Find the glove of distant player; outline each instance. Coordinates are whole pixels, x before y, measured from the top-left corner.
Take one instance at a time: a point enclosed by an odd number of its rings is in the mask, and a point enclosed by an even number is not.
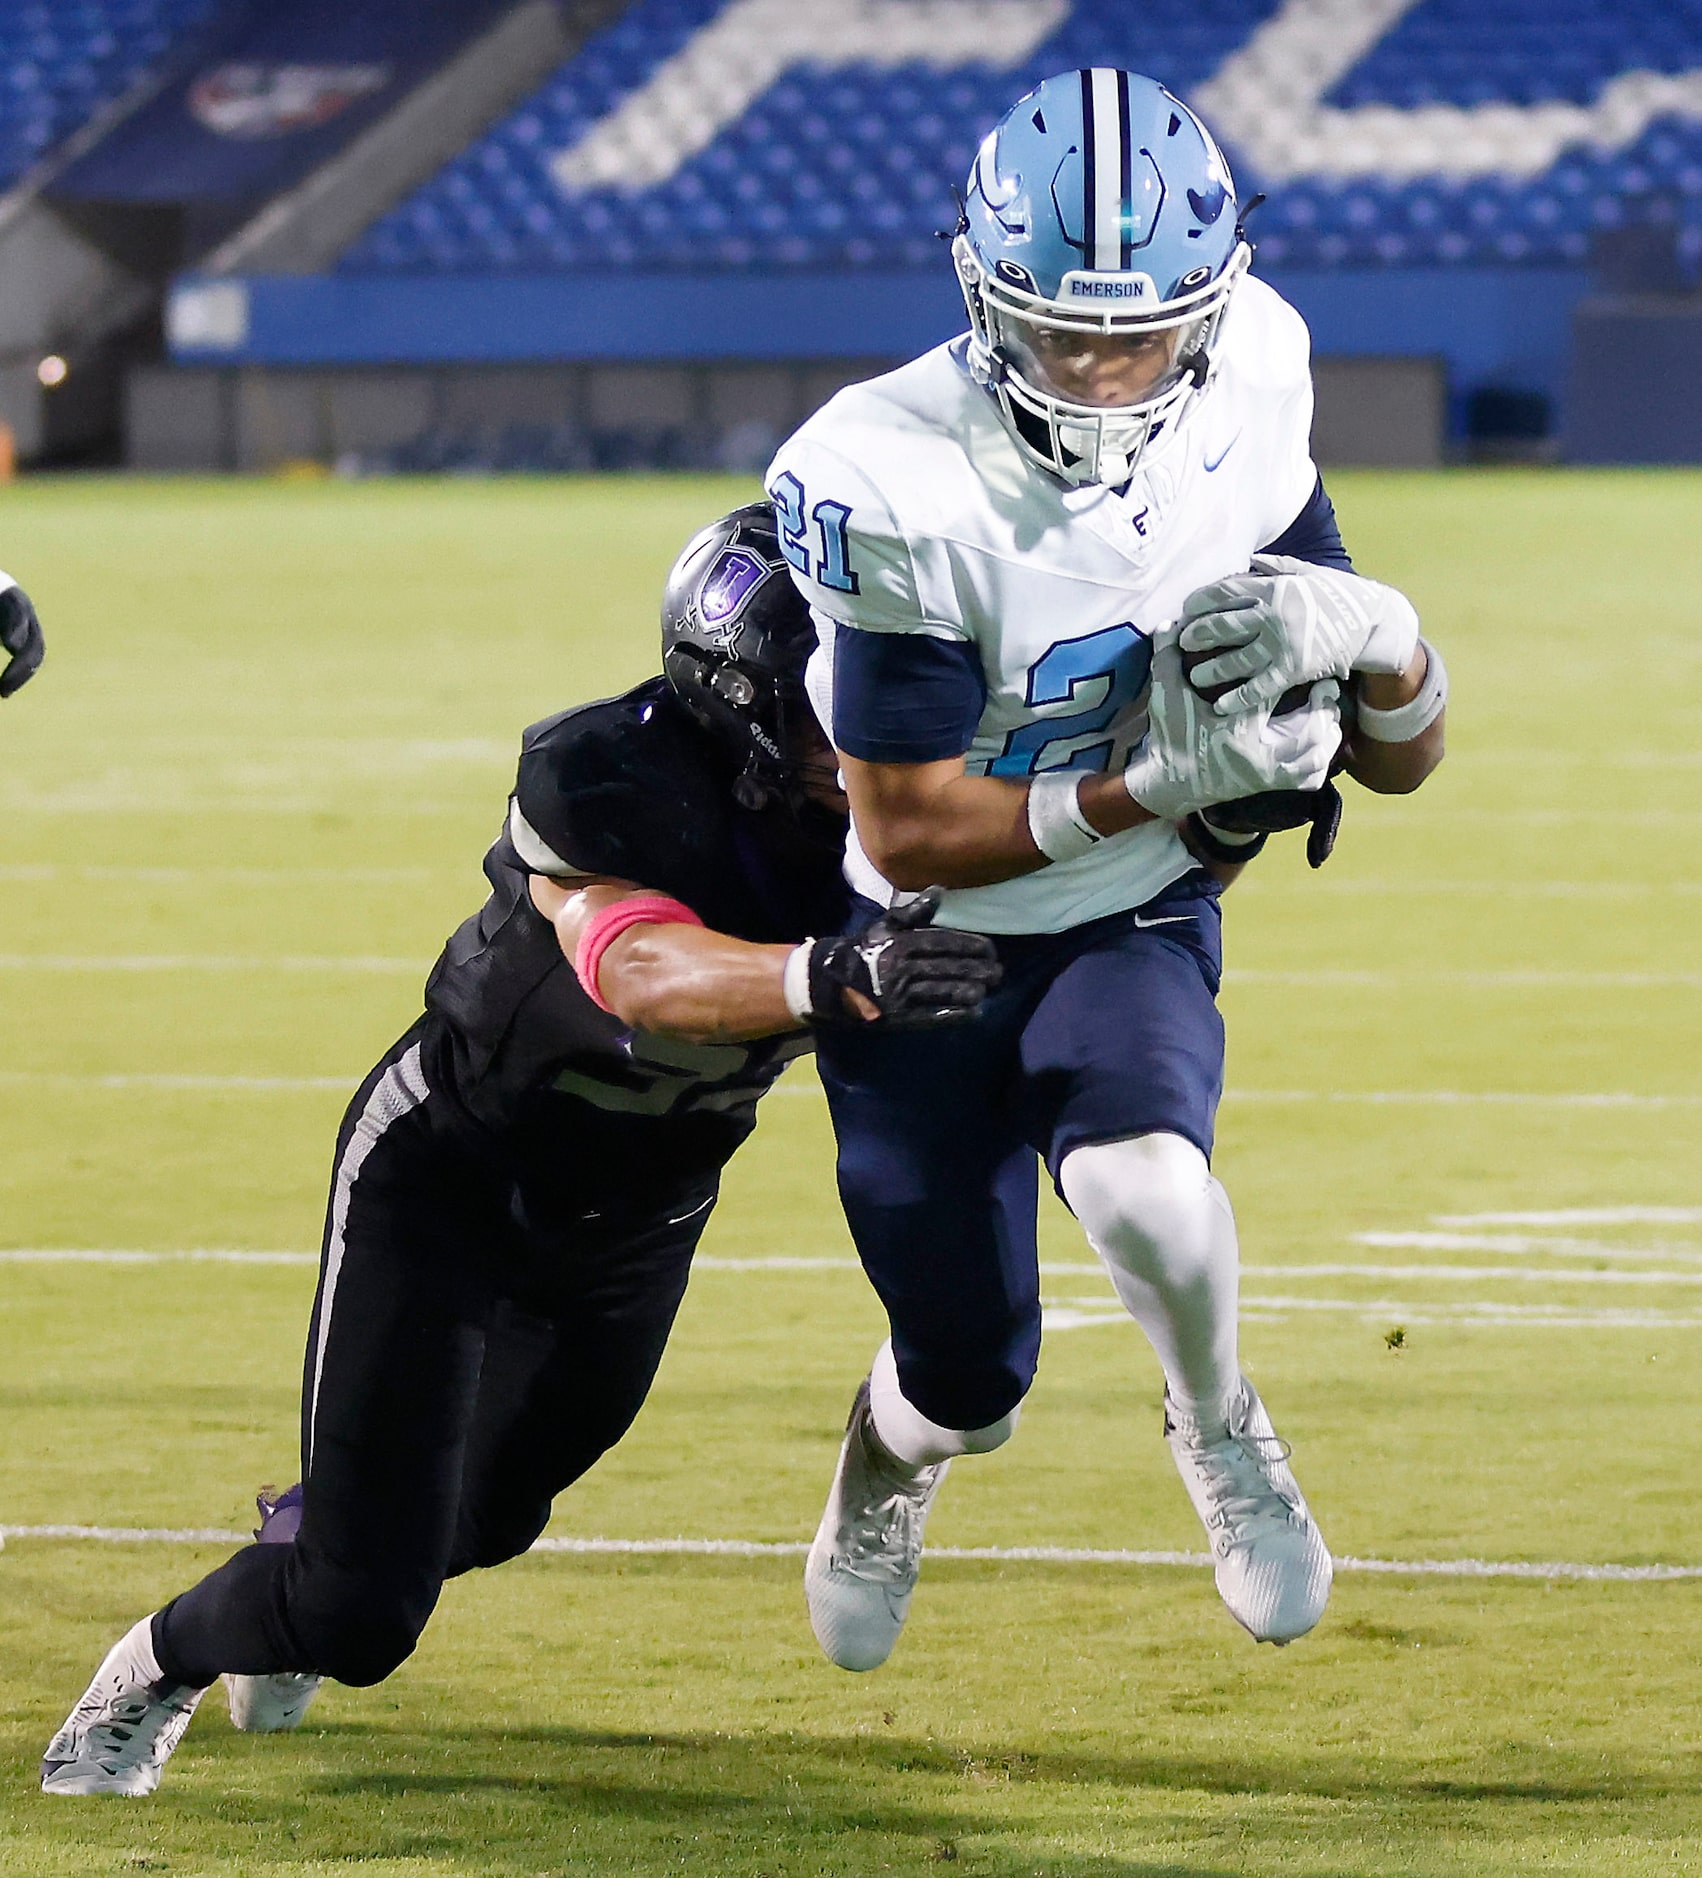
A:
[[[42,630],[34,608],[27,595],[7,576],[0,574],[0,647],[11,656],[0,672],[0,699],[8,698],[30,678],[42,663],[45,650]]]
[[[1323,786],[1341,742],[1339,687],[1332,679],[1313,683],[1306,706],[1278,715],[1263,707],[1232,718],[1219,717],[1188,681],[1174,636],[1161,640],[1154,654],[1147,737],[1123,774],[1130,797],[1162,820],[1180,821],[1196,809],[1273,790],[1315,790]]]
[[[808,978],[812,1025],[838,1027],[874,1022],[887,1029],[909,1029],[972,1018],[1003,975],[991,942],[981,934],[932,927],[939,902],[939,890],[932,890],[890,911],[860,933],[816,940],[810,950]],[[877,1019],[866,1019],[844,994],[856,991],[878,1010]]]
[[[1257,555],[1248,574],[1232,576],[1197,589],[1183,604],[1181,646],[1185,652],[1217,654],[1192,668],[1192,681],[1203,689],[1234,683],[1214,704],[1218,715],[1231,715],[1275,703],[1290,687],[1328,677],[1346,679],[1351,672],[1399,673],[1411,662],[1417,647],[1419,622],[1411,603],[1395,589],[1357,575],[1278,555]]]

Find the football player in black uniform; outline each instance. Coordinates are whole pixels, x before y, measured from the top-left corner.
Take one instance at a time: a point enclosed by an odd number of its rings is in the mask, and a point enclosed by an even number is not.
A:
[[[71,1794],[152,1792],[203,1691],[223,1673],[239,1728],[295,1726],[323,1675],[360,1686],[380,1681],[410,1654],[448,1577],[522,1554],[545,1527],[553,1499],[625,1433],[649,1390],[727,1159],[752,1130],[756,1103],[821,1024],[929,1024],[972,1015],[999,973],[985,939],[928,927],[929,906],[838,938],[850,906],[839,868],[846,822],[832,757],[803,698],[802,673],[814,630],[785,570],[768,508],[738,510],[691,541],[670,576],[663,609],[664,675],[616,699],[568,711],[527,731],[505,829],[485,859],[492,897],[451,939],[426,984],[426,1012],[368,1076],[347,1110],[337,1150],[305,1367],[302,1487],[263,1506],[260,1539],[121,1638],[45,1754],[43,1790]]]
[[[5,664],[0,667],[0,699],[9,698],[32,676],[42,663],[45,652],[44,638],[36,611],[28,596],[10,575],[0,572],[0,651],[7,655]]]

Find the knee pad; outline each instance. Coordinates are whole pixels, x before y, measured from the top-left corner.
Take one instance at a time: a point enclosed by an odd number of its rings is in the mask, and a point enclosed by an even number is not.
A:
[[[1199,1149],[1178,1135],[1162,1132],[1076,1148],[1063,1160],[1058,1179],[1063,1194],[1097,1252],[1111,1268],[1151,1284],[1172,1286],[1200,1273],[1222,1247],[1226,1232],[1233,1246],[1233,1218],[1226,1195]]]
[[[998,1418],[972,1428],[955,1428],[936,1422],[911,1403],[900,1386],[891,1340],[880,1346],[870,1373],[871,1413],[880,1438],[896,1457],[912,1465],[928,1465],[966,1455],[990,1452],[1005,1443],[1015,1431],[1021,1409],[1020,1396],[1026,1392],[1026,1382],[1009,1377],[1007,1386],[1019,1398]]]

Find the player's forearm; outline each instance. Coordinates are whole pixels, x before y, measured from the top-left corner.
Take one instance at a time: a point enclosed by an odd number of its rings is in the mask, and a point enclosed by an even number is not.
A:
[[[1445,708],[1415,737],[1399,742],[1379,742],[1362,735],[1353,738],[1347,770],[1354,780],[1375,793],[1402,794],[1416,790],[1442,761],[1445,743]],[[1393,711],[1412,703],[1422,689],[1428,667],[1428,655],[1422,642],[1409,666],[1398,675],[1363,674],[1357,682],[1361,703],[1378,711]]]
[[[1246,870],[1248,862],[1230,862],[1206,853],[1197,841],[1192,823],[1192,817],[1177,825],[1177,832],[1184,845],[1205,873],[1226,889],[1234,884]]]
[[[908,765],[866,764],[841,752],[840,760],[862,849],[884,878],[905,893],[930,887],[967,888],[993,884],[1025,875],[1049,864],[1037,846],[1029,825],[1027,782],[963,774],[961,761]],[[1154,818],[1130,798],[1119,774],[1089,777],[1081,784],[1080,806],[1100,835],[1112,834]]]
[[[601,951],[595,970],[597,996],[624,1023],[692,1042],[743,1041],[798,1028],[784,996],[783,973],[791,946],[751,944],[692,924],[646,922],[616,935]],[[529,882],[532,904],[551,923],[564,956],[577,970],[581,943],[589,922],[645,890],[629,882],[602,880],[566,884],[534,874]]]
[[[782,984],[785,965],[792,948],[786,945],[756,945],[697,927],[647,924],[629,929],[612,942],[602,956],[597,981],[604,1002],[627,1024],[694,1042],[744,1041],[799,1028],[787,1005]]]

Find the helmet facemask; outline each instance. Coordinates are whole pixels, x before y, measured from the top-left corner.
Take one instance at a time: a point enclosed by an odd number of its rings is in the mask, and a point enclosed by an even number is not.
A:
[[[1192,293],[1145,305],[1142,311],[1085,308],[1046,299],[984,269],[966,233],[957,235],[952,252],[972,325],[970,368],[995,396],[1017,447],[1033,462],[1069,485],[1125,484],[1158,434],[1177,430],[1210,375],[1216,342],[1232,290],[1251,260],[1251,248],[1240,242],[1226,267]]]

